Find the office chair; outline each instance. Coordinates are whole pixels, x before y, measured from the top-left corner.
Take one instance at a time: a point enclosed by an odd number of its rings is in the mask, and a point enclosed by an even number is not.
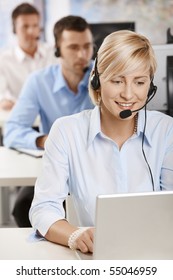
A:
[[[79,226],[78,218],[77,215],[76,210],[73,203],[72,197],[69,194],[68,197],[67,197],[65,202],[66,208],[66,218],[69,222],[70,223],[74,225]]]

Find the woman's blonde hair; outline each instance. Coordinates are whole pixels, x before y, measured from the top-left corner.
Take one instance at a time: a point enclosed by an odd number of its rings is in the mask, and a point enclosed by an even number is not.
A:
[[[124,76],[129,74],[140,69],[144,71],[149,71],[151,80],[153,78],[155,73],[157,64],[152,46],[148,39],[144,36],[132,31],[126,30],[120,30],[122,31],[117,31],[110,34],[105,38],[97,53],[97,64],[91,72],[89,82],[89,94],[93,103],[97,106],[99,104],[100,94],[100,90],[95,90],[91,85],[91,80],[94,74],[98,74],[98,80],[100,75],[104,76],[105,81],[111,80],[113,76],[117,75],[119,76],[124,75]],[[95,73],[95,69],[97,69],[97,73]]]

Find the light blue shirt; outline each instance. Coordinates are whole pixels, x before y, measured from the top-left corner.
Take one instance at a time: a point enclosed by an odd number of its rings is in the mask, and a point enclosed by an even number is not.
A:
[[[88,81],[90,72],[92,68],[93,62],[91,62],[90,66],[78,86],[78,92],[76,94],[70,90],[62,74],[61,67],[60,65],[54,65],[45,68],[32,74],[25,83],[18,101],[12,111],[10,118],[6,124],[4,134],[4,145],[8,147],[19,148],[37,149],[36,142],[36,138],[43,135],[48,134],[53,123],[57,118],[77,113],[85,109],[90,109],[94,107],[90,99],[88,92]],[[41,120],[40,132],[39,133],[31,127],[32,126],[38,114]]]
[[[36,183],[34,200],[30,212],[30,218],[33,226],[45,235],[50,226],[56,221],[64,218],[64,211],[62,204],[69,192],[72,196],[78,217],[79,225],[84,226],[93,226],[95,218],[95,206],[97,194],[107,194],[141,192],[153,191],[150,172],[142,153],[142,139],[145,114],[143,110],[139,112],[137,132],[123,144],[120,150],[115,142],[106,136],[101,132],[100,121],[100,111],[98,107],[92,110],[87,110],[74,115],[58,119],[53,125],[46,143],[45,152],[43,159],[43,167],[41,175],[38,178]],[[166,190],[173,190],[173,118],[156,111],[147,111],[147,124],[144,142],[144,148],[147,160],[151,168],[154,181],[155,191]]]

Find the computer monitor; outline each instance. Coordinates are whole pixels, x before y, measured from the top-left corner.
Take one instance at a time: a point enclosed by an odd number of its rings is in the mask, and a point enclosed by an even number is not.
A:
[[[115,31],[122,30],[130,30],[135,31],[135,22],[114,22],[110,23],[90,23],[91,29],[94,36],[94,41],[96,45],[97,49],[98,49],[103,41],[104,38],[109,34]]]

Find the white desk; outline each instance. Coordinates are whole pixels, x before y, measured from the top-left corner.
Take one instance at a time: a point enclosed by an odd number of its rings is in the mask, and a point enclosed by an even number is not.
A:
[[[34,230],[31,228],[0,228],[0,260],[74,260],[78,258],[73,251],[66,247],[55,244],[48,241],[37,241],[33,242],[29,241],[29,237]]]
[[[0,224],[2,224],[6,221],[6,217],[8,214],[9,204],[8,206],[8,201],[6,201],[5,197],[7,197],[5,193],[6,193],[7,188],[5,187],[18,186],[34,186],[37,177],[40,171],[41,167],[41,158],[35,158],[31,156],[21,153],[18,152],[14,150],[6,148],[1,146],[0,149]]]

